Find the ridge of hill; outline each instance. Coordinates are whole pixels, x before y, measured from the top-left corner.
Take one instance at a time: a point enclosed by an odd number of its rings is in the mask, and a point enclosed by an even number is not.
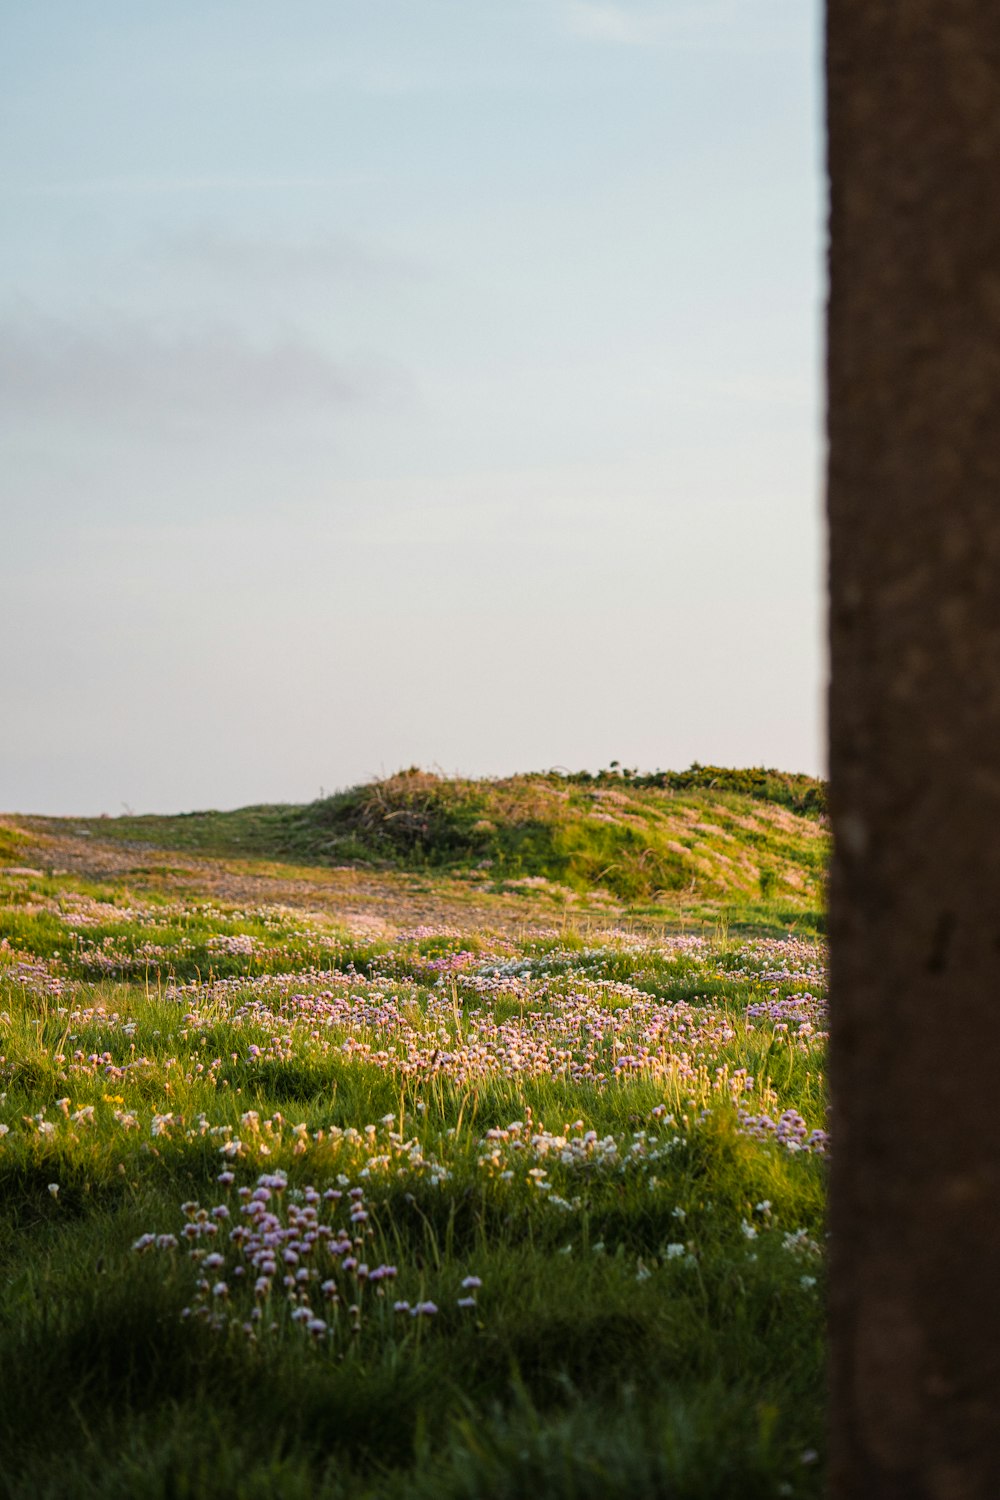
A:
[[[614,766],[597,774],[549,772],[481,780],[444,776],[414,768],[302,805],[261,805],[232,811],[67,820],[77,832],[159,848],[308,864],[457,874],[495,885],[562,887],[575,892],[603,890],[623,902],[677,904],[687,898],[743,902],[773,901],[793,911],[821,909],[828,851],[824,784],[813,778],[760,769],[740,770],[695,765],[684,772],[639,773]],[[25,819],[21,826],[49,827],[57,820]]]

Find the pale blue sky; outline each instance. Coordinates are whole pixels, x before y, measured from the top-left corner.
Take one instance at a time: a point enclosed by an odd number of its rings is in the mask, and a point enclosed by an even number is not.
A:
[[[0,670],[5,708],[0,747],[0,808],[41,812],[155,811],[297,799],[413,763],[476,774],[622,761],[654,769],[703,761],[821,770],[820,346],[823,232],[818,0],[501,0],[197,0],[46,0],[0,3]]]

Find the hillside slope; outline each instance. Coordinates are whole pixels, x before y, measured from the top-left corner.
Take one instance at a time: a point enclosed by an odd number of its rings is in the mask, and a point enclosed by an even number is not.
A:
[[[679,904],[690,898],[739,903],[773,901],[791,909],[820,909],[828,848],[822,784],[810,778],[697,766],[680,773],[525,774],[492,781],[445,777],[413,769],[302,806],[278,805],[180,815],[71,820],[76,831],[156,847],[325,865],[458,873],[492,884],[549,884],[577,891],[604,889],[622,902]]]

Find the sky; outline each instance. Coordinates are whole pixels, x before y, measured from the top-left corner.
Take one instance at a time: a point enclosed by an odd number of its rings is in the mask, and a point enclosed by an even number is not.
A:
[[[0,809],[53,814],[159,812],[308,799],[412,764],[470,776],[621,763],[650,770],[708,763],[823,771],[822,336],[824,215],[818,0],[77,0],[0,3]]]

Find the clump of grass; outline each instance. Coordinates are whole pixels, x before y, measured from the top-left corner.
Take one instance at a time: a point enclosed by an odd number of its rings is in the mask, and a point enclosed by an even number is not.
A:
[[[579,892],[601,886],[626,902],[654,898],[673,900],[694,890],[704,897],[783,898],[786,905],[817,907],[826,849],[821,825],[803,813],[818,785],[788,788],[775,773],[718,773],[693,767],[693,772],[621,777],[520,776],[492,782],[441,777],[414,769],[340,794],[302,810],[296,822],[301,836],[323,841],[330,857],[365,856],[404,868],[487,869],[499,881],[547,880]],[[802,805],[794,814],[785,810],[792,801]]]
[[[0,868],[4,865],[19,865],[24,858],[29,846],[29,840],[22,831],[13,827],[6,823],[0,823]]]

